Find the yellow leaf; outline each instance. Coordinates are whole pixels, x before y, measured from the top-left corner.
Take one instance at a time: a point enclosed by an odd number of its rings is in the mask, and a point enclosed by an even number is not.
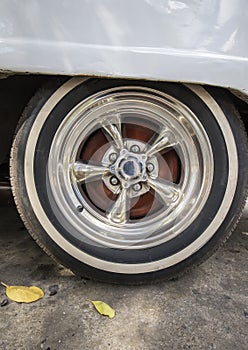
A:
[[[90,300],[91,302],[94,306],[97,311],[102,315],[108,316],[110,318],[114,318],[115,316],[115,310],[113,309],[107,304],[102,301],[94,301]]]
[[[42,298],[43,298],[44,294],[43,290],[35,286],[28,287],[24,286],[9,286],[1,282],[1,283],[5,288],[6,286],[6,294],[8,298],[16,302],[25,303],[30,303],[38,300]]]

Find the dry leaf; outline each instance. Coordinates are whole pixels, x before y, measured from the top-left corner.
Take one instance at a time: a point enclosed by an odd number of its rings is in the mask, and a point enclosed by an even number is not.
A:
[[[113,309],[107,304],[101,301],[94,301],[90,300],[91,302],[94,306],[97,311],[102,315],[108,316],[110,318],[114,318],[115,316],[115,310]]]
[[[23,286],[9,286],[1,282],[1,283],[5,288],[6,286],[6,294],[8,298],[16,302],[25,303],[30,303],[36,301],[44,297],[44,292],[40,288],[33,286],[29,287]]]

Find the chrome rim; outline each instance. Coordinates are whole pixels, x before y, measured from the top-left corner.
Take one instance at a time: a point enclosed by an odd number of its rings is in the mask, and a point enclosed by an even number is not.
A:
[[[141,87],[121,87],[103,91],[82,101],[67,115],[54,136],[47,167],[51,201],[55,202],[58,209],[56,214],[70,234],[85,242],[101,246],[125,249],[142,249],[157,246],[182,233],[200,213],[206,201],[211,188],[214,168],[210,142],[200,122],[190,109],[174,98],[158,91]]]

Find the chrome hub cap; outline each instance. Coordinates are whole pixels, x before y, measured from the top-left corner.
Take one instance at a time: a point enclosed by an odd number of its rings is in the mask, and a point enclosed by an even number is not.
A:
[[[128,189],[128,196],[131,198],[141,194],[141,193],[136,193],[142,191],[142,193],[148,192],[150,188],[148,185],[142,184],[147,182],[149,176],[154,178],[158,176],[158,162],[156,157],[151,157],[147,163],[148,159],[145,152],[146,146],[144,143],[136,140],[129,140],[125,141],[121,150],[115,150],[114,146],[109,147],[102,160],[102,163],[106,163],[109,167],[109,173],[102,178],[106,186],[114,193],[119,193],[122,188]],[[116,159],[116,161],[112,163],[113,160]],[[136,151],[135,153],[131,151]],[[149,166],[150,172],[148,169]]]
[[[129,152],[125,149],[122,149],[119,157],[114,165],[110,167],[110,172],[116,175],[116,176],[120,181],[123,187],[129,188],[133,184],[139,181],[145,180],[147,178],[146,171],[146,162],[145,164],[146,156],[144,155],[140,155]]]

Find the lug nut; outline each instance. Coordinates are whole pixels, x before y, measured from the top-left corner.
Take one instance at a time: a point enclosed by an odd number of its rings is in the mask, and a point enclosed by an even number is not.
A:
[[[147,165],[147,169],[150,173],[151,172],[154,170],[154,165],[152,163],[148,163]]]
[[[133,190],[137,192],[141,190],[142,187],[141,184],[137,183],[132,186]]]
[[[109,155],[109,159],[111,162],[115,162],[117,158],[117,153],[112,153]]]
[[[138,145],[135,145],[131,146],[130,150],[135,153],[138,153],[140,151],[140,147]]]
[[[114,175],[112,178],[111,176],[110,183],[114,186],[116,186],[119,182],[119,181]]]

